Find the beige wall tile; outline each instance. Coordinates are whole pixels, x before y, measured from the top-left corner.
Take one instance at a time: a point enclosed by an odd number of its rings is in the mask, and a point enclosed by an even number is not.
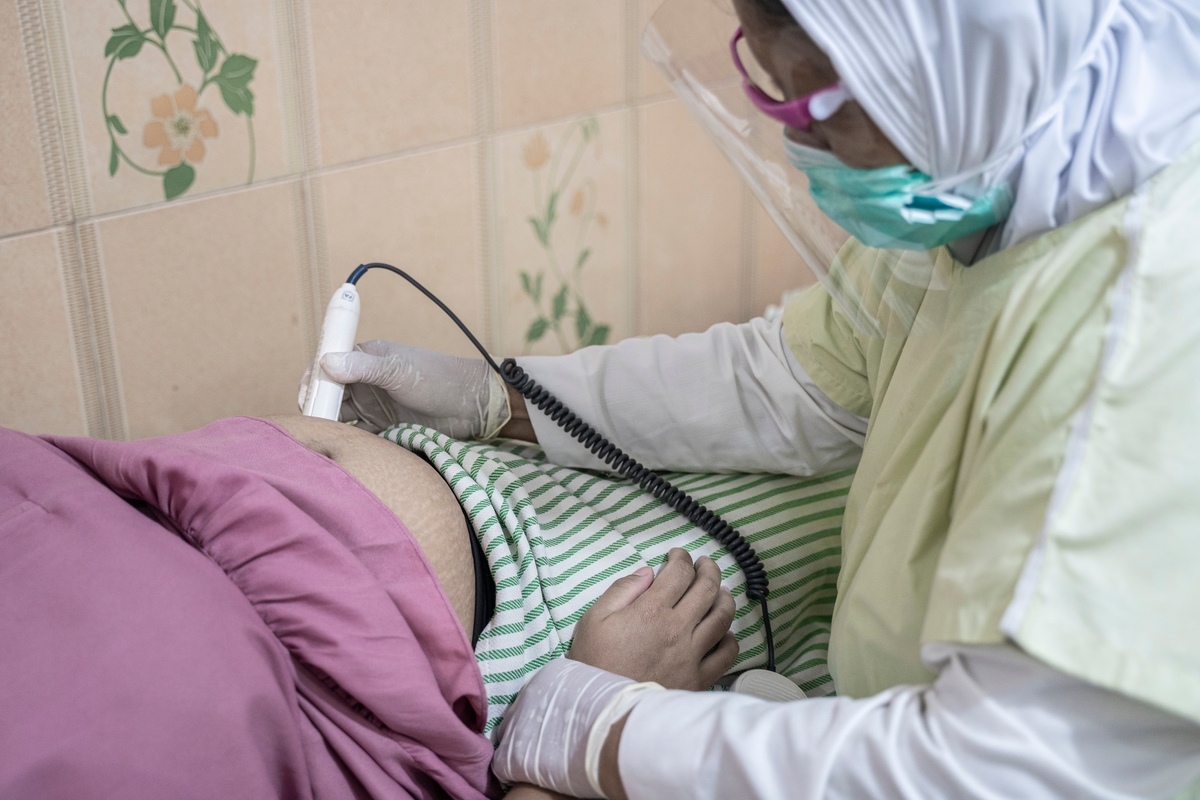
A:
[[[301,285],[296,244],[302,234],[294,227],[293,185],[285,183],[113,218],[98,224],[102,255],[107,276],[117,354],[131,436],[137,438],[189,430],[226,416],[295,413],[297,388],[308,358],[301,323]]]
[[[696,123],[691,119],[679,101],[673,100],[643,107],[640,117],[642,136],[641,153],[639,334],[700,332],[718,321],[737,321],[741,315],[740,283],[742,194],[740,178]]]
[[[722,51],[727,40],[732,36],[739,24],[731,0],[705,0],[688,8],[686,14],[699,16],[689,20],[696,31],[709,35],[718,51]],[[670,87],[655,64],[641,55],[638,60],[639,95],[644,98],[671,93]],[[640,51],[640,37],[656,12],[664,4],[664,0],[639,0],[638,46]],[[732,63],[729,69],[733,75]]]
[[[643,55],[639,55],[638,68],[639,93],[641,97],[649,97],[670,92],[669,86],[656,66]],[[639,53],[641,34],[649,23],[654,14],[665,0],[639,0],[639,10],[640,16],[638,29],[639,33]]]
[[[760,312],[769,305],[778,305],[784,294],[813,284],[816,280],[815,276],[762,207],[755,203],[755,223],[757,259],[755,281],[756,306]]]
[[[328,166],[470,135],[472,128],[470,93],[470,36],[467,0],[361,0],[351,3],[328,0],[313,0],[310,7],[323,158]]]
[[[4,109],[3,135],[0,139],[0,236],[50,225],[51,220],[28,74],[25,64],[21,30],[15,1],[0,3],[0,108]]]
[[[617,104],[623,100],[625,75],[624,0],[498,0],[494,3],[497,49],[497,75],[500,125],[509,127],[562,117]]]
[[[382,261],[404,269],[447,303],[480,338],[485,337],[478,245],[479,223],[474,165],[477,146],[465,145],[339,171],[323,176],[328,227],[329,274],[334,282],[342,281],[361,262]],[[381,338],[425,347],[460,355],[478,354],[443,312],[399,277],[376,270],[361,280],[363,306],[358,341]]]
[[[204,149],[202,158],[193,150],[194,181],[188,195],[247,184],[252,162],[254,178],[260,180],[289,172],[272,0],[208,0],[202,6],[208,22],[228,51],[258,60],[249,88],[253,94],[253,141],[245,116],[232,114],[215,83],[201,90],[195,109],[208,112],[216,124],[216,136],[200,136]],[[103,55],[112,29],[128,23],[118,3],[90,0],[63,0],[88,177],[97,213],[155,204],[165,199],[163,178],[138,172],[122,161],[114,177],[109,174],[111,147],[102,100],[109,60]],[[108,81],[107,112],[118,117],[128,134],[115,136],[130,159],[144,169],[161,172],[168,167],[158,163],[164,148],[145,145],[145,129],[156,121],[152,100],[178,91],[180,85],[161,50],[146,43],[135,57],[116,62]],[[167,47],[186,84],[200,91],[204,80],[190,33],[174,29],[167,36]],[[148,2],[130,2],[126,5],[137,23],[144,28],[149,26]],[[176,4],[176,23],[193,27],[197,16],[181,1]]]
[[[604,342],[611,343],[632,333],[623,324],[627,289],[624,265],[625,152],[626,112],[615,112],[597,117],[585,116],[573,122],[500,137],[496,150],[499,163],[499,221],[505,266],[503,304],[504,354],[559,354],[591,343],[602,325],[610,330]],[[553,299],[567,285],[566,314],[535,343],[526,342],[536,319],[553,320]],[[556,191],[558,196],[547,242],[543,244],[530,218],[546,219],[550,197]],[[535,292],[541,280],[540,300],[537,304],[524,287],[522,273],[527,274]],[[581,298],[589,324],[580,338],[577,315]]]
[[[0,361],[0,425],[31,433],[82,435],[85,431],[54,232],[50,231],[0,241],[0,340],[3,344],[3,357]]]

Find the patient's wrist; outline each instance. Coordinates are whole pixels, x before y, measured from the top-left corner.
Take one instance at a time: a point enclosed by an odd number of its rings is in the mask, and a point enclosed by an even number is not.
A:
[[[600,755],[600,788],[608,800],[627,800],[627,795],[624,789],[619,770],[619,747],[623,730],[629,717],[628,713],[611,728]]]
[[[508,396],[511,412],[511,416],[508,422],[500,429],[498,436],[505,438],[517,439],[536,443],[538,440],[530,418],[530,413],[524,397],[511,386],[507,386]]]

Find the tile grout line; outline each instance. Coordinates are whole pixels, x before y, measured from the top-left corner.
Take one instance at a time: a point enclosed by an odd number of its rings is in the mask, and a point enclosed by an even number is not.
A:
[[[306,352],[315,352],[317,342],[313,280],[314,269],[308,198],[304,181],[305,161],[305,139],[300,82],[296,51],[296,25],[291,0],[271,0],[270,6],[277,54],[279,91],[283,110],[285,143],[288,174],[281,178],[257,181],[251,189],[292,181],[291,191],[296,257],[296,275],[299,282],[299,296],[301,308],[302,334]],[[230,195],[248,188],[239,185],[203,195],[186,198],[185,202]]]
[[[75,244],[85,303],[87,327],[97,374],[103,413],[103,432],[98,434],[110,439],[125,440],[129,438],[129,423],[121,378],[113,317],[96,223],[83,221],[95,213],[83,139],[78,97],[69,50],[65,13],[61,0],[42,0],[43,21],[54,83],[60,132],[71,199]]]
[[[75,225],[76,240],[87,277],[88,308],[91,313],[93,334],[97,341],[100,371],[105,387],[104,394],[109,437],[123,441],[129,439],[130,429],[123,385],[120,375],[113,316],[111,312],[102,252],[97,224],[77,221]],[[97,314],[95,309],[103,309],[103,315]]]
[[[72,220],[70,193],[62,149],[53,82],[45,40],[45,32],[38,0],[17,0],[19,23],[21,30],[27,70],[31,88],[41,157],[52,221],[47,230],[59,225],[69,225]]]
[[[623,307],[623,324],[627,337],[640,333],[639,313],[640,228],[641,120],[639,97],[641,91],[638,24],[641,0],[625,0],[626,26],[625,80],[626,132],[625,143],[626,169],[624,267],[625,291]]]
[[[497,90],[493,72],[495,47],[494,11],[491,0],[472,0],[468,8],[471,43],[471,95],[474,130],[478,141],[475,168],[479,211],[478,226],[479,284],[483,300],[482,307],[484,344],[494,354],[500,355],[499,350],[504,340],[503,288],[501,259],[498,244],[497,174],[494,135],[496,126]]]
[[[305,171],[298,166],[289,173],[257,180],[251,185],[239,184],[186,195],[167,201],[157,201],[147,204],[79,217],[77,221],[81,223],[100,223],[163,209],[221,198],[249,191],[292,183],[302,183]],[[469,145],[481,145],[486,136],[471,135],[313,169],[308,171],[310,177],[323,177],[362,168]],[[674,100],[670,95],[660,95],[647,98],[640,98],[632,103],[624,102],[588,111],[598,117],[658,105]],[[568,123],[576,119],[578,115],[543,120],[493,132],[493,136],[508,136]],[[66,223],[53,223],[39,227],[16,231],[0,236],[0,243],[25,236],[48,232],[64,224],[72,224],[69,219]]]
[[[75,244],[76,236],[72,221],[70,194],[63,157],[61,138],[41,11],[38,0],[17,0],[18,20],[35,115],[35,122],[51,220],[41,231],[53,232],[57,268],[62,286],[62,297],[69,329],[77,398],[85,433],[99,436],[104,430],[104,412],[92,342],[88,333],[86,305]],[[22,232],[4,239],[13,239],[32,232]]]
[[[56,253],[70,330],[79,401],[87,435],[106,438],[127,439],[128,425],[121,390],[108,297],[94,233],[89,227],[86,244],[77,218],[91,213],[92,205],[80,130],[76,95],[68,52],[62,8],[57,0],[17,0],[26,64],[32,91],[42,159],[54,224],[68,226],[55,232]]]
[[[292,133],[299,144],[300,176],[299,187],[304,236],[302,242],[302,284],[307,294],[304,320],[308,353],[315,353],[319,343],[320,328],[330,288],[326,220],[323,187],[318,171],[321,164],[321,146],[310,12],[307,0],[283,0],[286,4],[291,60],[294,71],[294,95],[297,112],[293,121],[299,129]]]

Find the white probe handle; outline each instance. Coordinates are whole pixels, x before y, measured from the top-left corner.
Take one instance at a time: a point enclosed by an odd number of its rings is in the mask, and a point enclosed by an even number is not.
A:
[[[328,305],[323,324],[321,337],[312,371],[303,409],[303,415],[338,421],[343,397],[344,386],[331,379],[321,367],[321,359],[327,352],[349,352],[354,350],[361,307],[359,295],[354,285],[346,283],[335,292]]]

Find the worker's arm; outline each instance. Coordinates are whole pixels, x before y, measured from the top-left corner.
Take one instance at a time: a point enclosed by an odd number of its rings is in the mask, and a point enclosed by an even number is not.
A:
[[[600,783],[611,799],[740,798],[763,800],[847,800],[864,797],[963,800],[1019,797],[1028,800],[1059,798],[1173,798],[1200,775],[1200,725],[1056,671],[1009,646],[969,647],[939,645],[927,647],[926,658],[941,674],[932,686],[898,688],[866,699],[830,698],[779,704],[731,694],[660,692],[647,694],[612,732],[601,754]]]
[[[741,325],[719,324],[702,334],[627,340],[613,346],[588,348],[567,356],[522,358],[519,364],[562,403],[625,451],[653,469],[760,472],[810,475],[857,465],[867,421],[837,406],[809,378],[783,341],[782,323],[759,319]],[[569,466],[601,469],[603,464],[537,409],[528,409],[532,430],[552,461]]]

